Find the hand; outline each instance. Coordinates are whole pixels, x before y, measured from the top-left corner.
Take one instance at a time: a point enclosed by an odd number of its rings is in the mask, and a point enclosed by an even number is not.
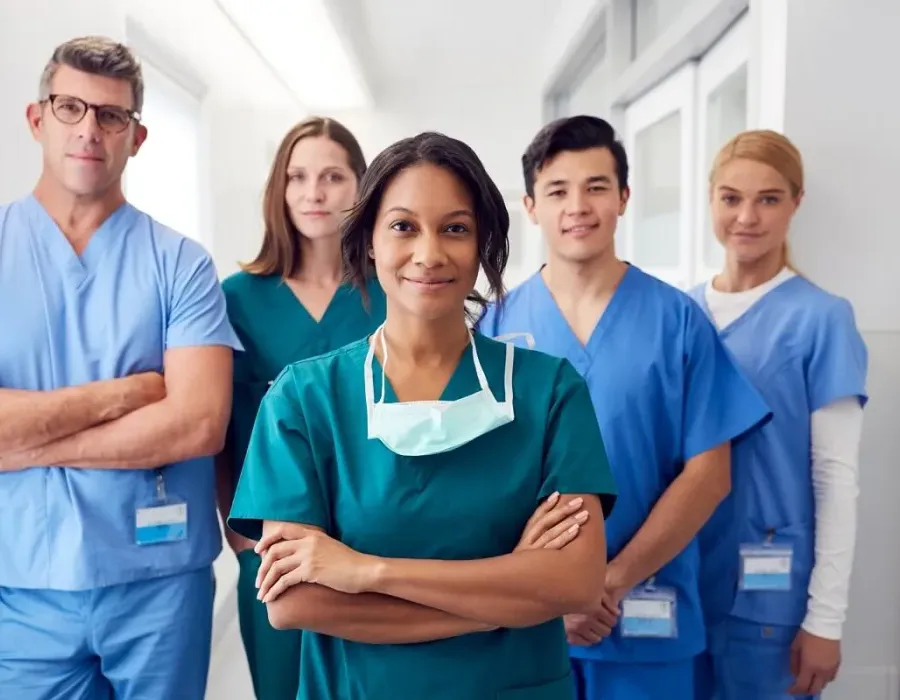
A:
[[[30,466],[28,462],[28,453],[22,451],[3,455],[0,455],[0,473],[14,472],[23,470]]]
[[[555,492],[538,507],[526,524],[520,540],[514,551],[521,551],[546,548],[560,550],[577,537],[580,527],[588,520],[588,512],[580,509],[584,501],[580,497],[568,501],[561,499],[559,493]]]
[[[139,409],[162,400],[166,397],[166,390],[164,377],[158,372],[144,372],[124,377],[127,389],[122,399],[126,413]]]
[[[796,681],[787,693],[794,695],[818,695],[831,682],[836,678],[841,662],[841,654],[840,641],[821,638],[801,629],[796,636],[791,647],[791,672]]]
[[[575,614],[563,616],[568,644],[576,646],[592,646],[600,642],[611,634],[612,626],[607,623],[608,621],[600,618],[596,613]]]
[[[374,578],[377,558],[359,553],[318,530],[309,530],[298,539],[279,541],[265,550],[257,579],[258,597],[264,603],[272,602],[288,588],[301,583],[313,583],[326,586],[340,592],[353,594],[365,592]]]

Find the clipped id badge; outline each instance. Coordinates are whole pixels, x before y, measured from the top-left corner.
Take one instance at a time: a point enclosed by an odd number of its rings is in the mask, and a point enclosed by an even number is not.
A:
[[[635,589],[622,600],[622,612],[619,625],[623,637],[677,638],[677,597],[675,589],[655,586],[652,579],[643,586]]]
[[[157,471],[156,480],[157,493],[153,503],[136,509],[136,544],[141,545],[148,545],[181,541],[187,539],[187,503],[180,499],[171,497],[167,494],[164,479],[161,471]]]
[[[791,587],[791,577],[793,554],[792,544],[772,543],[772,532],[765,543],[754,545],[744,544],[740,548],[741,573],[739,583],[739,589],[743,591],[789,591]]]

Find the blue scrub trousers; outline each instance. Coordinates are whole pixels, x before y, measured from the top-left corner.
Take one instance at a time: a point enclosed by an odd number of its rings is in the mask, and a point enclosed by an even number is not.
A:
[[[795,680],[790,671],[790,647],[798,631],[798,627],[764,625],[734,618],[730,618],[708,630],[708,651],[698,657],[696,663],[696,700],[818,700],[818,695],[792,696],[787,691]]]
[[[634,663],[630,664],[606,662],[571,658],[577,700],[680,700],[694,700],[694,689],[693,685],[694,659],[668,663]]]
[[[200,700],[205,694],[210,654],[212,620],[215,585],[211,566],[193,572],[79,592],[0,588],[0,697],[22,700]]]

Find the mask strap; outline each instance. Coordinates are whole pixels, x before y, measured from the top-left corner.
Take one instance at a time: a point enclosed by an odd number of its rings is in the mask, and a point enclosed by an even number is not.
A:
[[[525,332],[519,333],[510,333],[494,337],[493,339],[499,342],[505,342],[507,343],[512,340],[519,337],[524,337],[528,349],[534,350],[535,345],[535,341],[532,334]]]
[[[371,424],[371,418],[372,408],[374,401],[374,384],[372,367],[374,355],[374,342],[370,342],[364,365],[364,374],[365,394],[367,410],[367,414]]]
[[[472,348],[473,360],[477,377],[478,377],[479,383],[482,390],[490,394],[490,388],[482,367],[478,355],[473,335],[469,332],[470,343]]]
[[[379,329],[381,346],[383,355],[383,359],[381,365],[382,372],[381,373],[381,394],[380,403],[384,403],[385,392],[386,370],[388,359],[388,349],[385,338],[383,327],[382,325]]]
[[[508,404],[512,409],[513,383],[513,371],[515,348],[514,344],[507,344],[506,353],[505,371],[504,376],[504,404]]]

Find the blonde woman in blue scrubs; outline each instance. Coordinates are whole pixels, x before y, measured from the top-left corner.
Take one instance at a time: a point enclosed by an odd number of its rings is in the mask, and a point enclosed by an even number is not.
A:
[[[495,295],[502,291],[502,275],[508,256],[508,214],[498,190],[469,146],[443,135],[428,133],[396,143],[376,158],[362,179],[360,200],[342,231],[347,276],[361,292],[374,272],[386,296],[386,321],[370,336],[321,357],[292,364],[281,373],[261,404],[228,525],[247,538],[260,540],[259,593],[276,628],[304,630],[298,699],[571,700],[574,694],[562,615],[587,609],[603,588],[605,569],[604,517],[614,505],[615,490],[587,386],[568,361],[498,342],[469,331],[465,302],[484,302],[473,290],[482,268]],[[538,503],[558,493],[560,503],[578,502],[586,517],[575,539],[558,549],[520,547],[520,536]]]

